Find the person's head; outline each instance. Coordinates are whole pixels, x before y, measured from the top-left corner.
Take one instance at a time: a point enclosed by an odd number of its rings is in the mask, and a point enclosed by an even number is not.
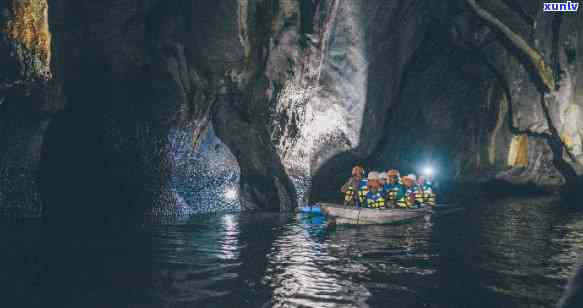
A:
[[[352,176],[357,178],[361,178],[364,174],[364,169],[360,166],[357,165],[352,168]]]
[[[379,174],[379,180],[381,185],[383,185],[387,182],[388,178],[388,177],[387,173],[383,172]]]
[[[377,172],[370,172],[368,175],[368,183],[369,189],[376,190],[380,188],[380,182],[379,173]]]
[[[417,180],[417,184],[421,185],[425,184],[425,180],[426,180],[425,176],[421,175],[420,175]]]
[[[399,173],[397,170],[393,169],[392,169],[387,172],[387,179],[388,183],[393,184],[394,184],[398,182]]]
[[[415,185],[416,181],[416,177],[414,174],[410,174],[404,177],[403,178],[403,184],[407,187],[412,187]]]

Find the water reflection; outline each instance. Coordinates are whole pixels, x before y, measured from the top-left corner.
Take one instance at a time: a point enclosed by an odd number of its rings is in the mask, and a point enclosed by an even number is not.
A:
[[[483,274],[484,279],[481,283],[483,287],[502,296],[507,297],[513,301],[526,302],[533,306],[544,306],[549,297],[559,294],[562,290],[564,279],[556,275],[557,269],[563,267],[552,259],[560,253],[552,239],[556,236],[553,230],[557,221],[558,204],[554,203],[551,199],[533,199],[529,200],[511,199],[506,201],[503,205],[496,203],[474,214],[485,216],[494,216],[499,219],[480,219],[478,241],[476,248],[479,261],[479,269]]]
[[[323,217],[274,214],[245,213],[201,216],[170,224],[150,225],[151,233],[126,234],[118,240],[95,239],[101,232],[88,235],[71,234],[66,227],[61,234],[26,227],[19,230],[1,225],[1,232],[11,236],[0,238],[1,291],[18,298],[17,302],[3,301],[1,306],[20,307],[44,304],[61,307],[397,307],[550,307],[558,300],[583,248],[583,213],[562,211],[563,206],[549,199],[508,199],[474,204],[468,211],[425,221],[386,226],[329,226]]]
[[[154,238],[154,296],[161,306],[263,307],[547,307],[554,304],[561,294],[568,275],[575,269],[576,251],[582,247],[583,219],[581,215],[562,214],[552,199],[507,199],[477,204],[467,212],[439,218],[387,226],[331,226],[320,216],[265,214],[231,214],[198,218],[177,225],[157,226]]]
[[[239,228],[236,215],[231,214],[227,214],[222,217],[223,237],[220,242],[221,248],[219,252],[218,257],[225,260],[232,259],[237,259],[239,255],[240,248],[238,244]]]
[[[214,298],[228,296],[230,290],[224,286],[237,281],[238,276],[235,269],[241,265],[238,259],[240,248],[237,238],[239,234],[237,218],[231,214],[218,217],[208,218],[198,222],[179,225],[161,226],[156,229],[153,237],[155,252],[154,288],[156,292],[156,296],[160,302],[168,305],[204,301]]]
[[[552,243],[558,253],[551,258],[551,263],[556,265],[558,270],[547,274],[549,275],[547,276],[558,279],[569,279],[575,270],[575,266],[583,255],[583,219],[581,219],[582,214],[576,213],[573,215],[567,212],[568,216],[560,216],[553,226],[552,235]]]
[[[283,234],[274,241],[272,251],[268,256],[269,264],[266,272],[265,278],[273,289],[273,295],[271,303],[274,307],[335,307],[339,305],[344,305],[366,307],[366,301],[371,294],[362,283],[349,279],[345,279],[346,274],[357,275],[366,271],[365,267],[356,260],[347,260],[341,257],[333,256],[327,251],[327,239],[322,240],[318,236],[325,226],[317,216],[309,218],[300,217],[301,224],[293,223],[287,224],[284,229]]]

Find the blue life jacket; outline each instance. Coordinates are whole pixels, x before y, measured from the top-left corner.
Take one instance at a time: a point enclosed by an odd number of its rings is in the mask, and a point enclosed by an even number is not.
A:
[[[367,207],[372,208],[384,208],[385,206],[385,198],[383,194],[383,191],[379,189],[376,192],[370,191],[366,194],[366,203]]]
[[[398,182],[393,184],[385,183],[383,187],[383,194],[385,197],[387,201],[396,201],[398,193],[401,189],[402,185]]]
[[[368,180],[366,179],[361,179],[360,183],[359,192],[359,200],[361,204],[361,205],[365,204],[366,198],[366,196],[368,192]]]
[[[431,206],[435,206],[436,204],[436,195],[434,191],[433,192],[432,182],[428,181],[426,181],[421,187],[422,191],[421,196],[417,195],[417,200],[422,204]]]
[[[433,188],[432,182],[428,181],[427,181],[422,185],[421,186],[422,190],[425,192],[432,192]]]
[[[397,194],[397,203],[399,207],[406,208],[413,206],[415,204],[410,202],[409,197],[413,195],[413,196],[418,197],[421,192],[420,186],[416,185],[415,185],[411,187],[405,187],[403,184]]]

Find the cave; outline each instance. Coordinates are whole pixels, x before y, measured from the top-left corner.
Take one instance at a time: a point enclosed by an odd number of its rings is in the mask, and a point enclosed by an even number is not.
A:
[[[36,220],[58,237],[73,229],[93,237],[139,232],[153,225],[171,224],[212,213],[219,215],[286,215],[317,202],[342,202],[341,187],[356,164],[371,170],[399,169],[402,174],[421,174],[425,168],[432,167],[444,201],[470,202],[479,198],[529,197],[557,197],[562,212],[580,210],[583,163],[583,20],[580,12],[545,12],[542,1],[490,0],[431,1],[427,0],[298,0],[139,1],[123,0],[5,0],[0,5],[0,216],[11,224]],[[561,302],[566,307],[577,300],[577,278]],[[238,227],[229,216],[224,216],[225,229]],[[282,235],[271,234],[271,241]]]

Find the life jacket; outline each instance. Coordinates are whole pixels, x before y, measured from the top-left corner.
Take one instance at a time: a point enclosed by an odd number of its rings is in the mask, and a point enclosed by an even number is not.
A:
[[[360,184],[359,193],[359,200],[361,204],[364,204],[366,199],[367,194],[369,190],[368,189],[368,180],[361,180]]]
[[[396,204],[397,202],[398,207],[405,208],[409,208],[413,206],[421,201],[423,197],[422,192],[417,185],[409,188],[402,186],[397,195],[397,199]],[[409,197],[414,196],[414,201]]]
[[[366,193],[362,194],[363,186],[367,191],[367,181],[361,179],[359,183],[359,187],[357,188],[350,186],[345,193],[345,197],[344,199],[345,205],[357,206],[356,205],[354,201],[355,201],[354,195],[357,189],[358,191],[358,198],[359,204],[363,204],[365,199]]]
[[[345,205],[353,205],[354,207],[354,195],[355,189],[351,186],[346,190],[344,200]]]
[[[431,206],[435,206],[436,204],[436,196],[432,188],[432,183],[428,181],[421,185],[420,188],[421,192],[417,199],[423,204]]]
[[[385,199],[383,195],[381,190],[375,191],[377,192],[369,191],[366,195],[366,201],[367,207],[379,209],[380,208],[385,208]]]
[[[431,206],[436,206],[436,194],[431,192],[424,192],[423,195],[423,204]]]
[[[422,190],[426,192],[432,192],[433,188],[431,187],[433,186],[431,182],[429,181],[425,181],[423,185],[421,185]]]
[[[387,202],[394,202],[398,199],[397,198],[398,193],[402,186],[401,184],[397,183],[392,184],[386,183],[383,188],[385,197]]]

